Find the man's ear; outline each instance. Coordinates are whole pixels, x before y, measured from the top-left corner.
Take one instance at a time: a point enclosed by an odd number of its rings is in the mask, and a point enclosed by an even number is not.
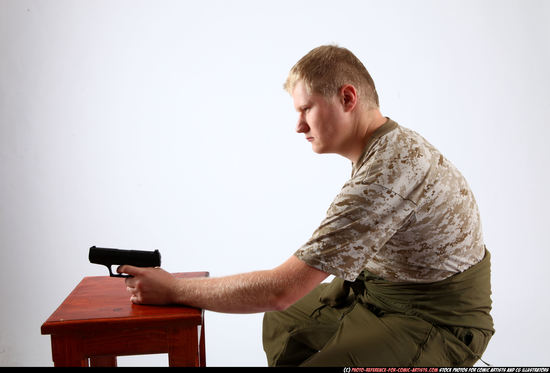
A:
[[[353,110],[356,106],[358,102],[358,93],[356,89],[353,85],[347,84],[342,86],[340,90],[340,101],[343,105],[344,111],[348,112]]]

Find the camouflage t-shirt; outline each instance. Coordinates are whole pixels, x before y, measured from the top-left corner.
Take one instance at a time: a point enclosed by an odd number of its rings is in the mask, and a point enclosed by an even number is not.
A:
[[[353,166],[351,179],[347,181],[329,208],[326,217],[310,238],[295,254],[299,258],[311,266],[352,282],[364,269],[389,281],[400,282],[430,282],[439,281],[465,270],[477,263],[483,258],[485,251],[478,208],[473,195],[464,177],[441,153],[416,132],[403,127],[390,119],[370,137],[361,159]]]

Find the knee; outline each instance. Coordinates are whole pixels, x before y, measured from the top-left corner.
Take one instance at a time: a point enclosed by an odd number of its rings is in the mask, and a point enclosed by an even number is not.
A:
[[[282,325],[283,325],[280,315],[280,311],[271,311],[269,312],[265,312],[263,317],[262,328],[262,332],[264,340],[267,338],[273,338],[276,334],[280,334]]]
[[[266,355],[269,366],[274,366],[277,358],[280,354],[284,344],[285,335],[284,330],[284,323],[282,323],[278,311],[264,312],[262,328],[262,342],[264,351]]]

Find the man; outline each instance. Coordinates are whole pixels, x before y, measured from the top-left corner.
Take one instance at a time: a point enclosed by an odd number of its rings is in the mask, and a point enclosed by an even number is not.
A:
[[[135,276],[126,280],[132,302],[154,304],[179,303],[220,312],[265,312],[263,341],[269,365],[336,366],[463,366],[473,365],[481,356],[494,332],[490,309],[490,257],[484,246],[477,205],[467,183],[455,167],[422,137],[381,114],[374,82],[362,63],[349,50],[335,46],[321,46],[309,52],[291,70],[284,88],[290,93],[299,116],[296,131],[303,134],[315,152],[340,154],[352,161],[352,175],[330,207],[326,217],[310,239],[284,263],[273,269],[217,278],[195,279],[176,279],[164,270],[123,266],[118,270]],[[330,274],[336,277],[330,284],[320,283]]]

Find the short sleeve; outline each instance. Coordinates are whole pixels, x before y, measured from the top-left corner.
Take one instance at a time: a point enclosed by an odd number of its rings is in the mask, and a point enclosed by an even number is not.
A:
[[[408,220],[414,212],[415,204],[386,187],[376,184],[354,183],[351,179],[342,189],[331,205],[325,218],[309,240],[294,253],[297,257],[311,266],[349,281],[354,281],[364,269],[367,262],[374,259],[380,249]]]

